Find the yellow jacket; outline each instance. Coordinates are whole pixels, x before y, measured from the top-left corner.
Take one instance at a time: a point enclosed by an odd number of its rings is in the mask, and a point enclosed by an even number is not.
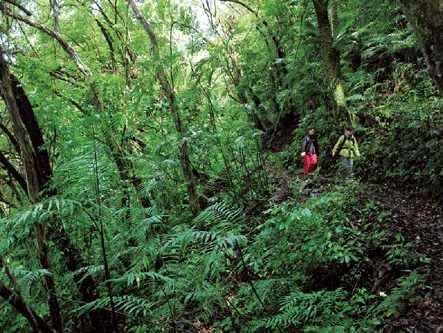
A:
[[[338,154],[347,158],[353,158],[358,155],[360,155],[359,150],[359,148],[356,140],[354,136],[353,135],[349,136],[345,134],[338,139],[338,140],[333,149],[333,154]],[[340,151],[338,151],[340,147],[342,147]]]

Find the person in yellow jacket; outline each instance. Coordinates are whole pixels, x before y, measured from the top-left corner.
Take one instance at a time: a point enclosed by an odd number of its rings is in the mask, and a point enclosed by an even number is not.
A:
[[[345,134],[340,137],[335,145],[333,149],[332,156],[334,157],[338,154],[340,157],[340,162],[342,163],[344,170],[344,176],[347,182],[349,180],[353,172],[354,160],[355,157],[360,157],[359,147],[355,138],[353,134],[354,132],[354,127],[348,126],[345,131]]]

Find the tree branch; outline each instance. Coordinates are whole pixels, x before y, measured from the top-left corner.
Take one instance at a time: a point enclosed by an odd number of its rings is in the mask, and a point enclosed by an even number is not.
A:
[[[4,14],[8,16],[16,19],[31,26],[44,33],[55,39],[65,51],[78,68],[88,79],[92,79],[92,73],[81,60],[78,56],[76,52],[61,36],[61,35],[53,30],[46,27],[38,23],[32,21],[20,15],[13,13],[9,10],[5,8],[0,7],[0,9]]]
[[[37,325],[40,332],[45,333],[54,333],[51,327],[33,310],[28,307],[26,303],[25,303],[16,295],[14,295],[11,289],[3,284],[0,284],[0,296],[6,301],[17,311],[22,315],[31,323],[35,318]]]
[[[4,167],[19,184],[25,192],[27,194],[28,194],[27,183],[25,179],[15,168],[8,160],[2,152],[0,150],[0,162]]]
[[[27,16],[31,16],[33,14],[24,7],[16,2],[12,0],[1,0],[8,3],[18,8],[24,12]]]
[[[13,135],[8,129],[5,125],[0,122],[0,129],[4,132],[11,142],[15,148],[18,154],[19,153],[20,155],[20,147],[17,141]]]
[[[20,285],[19,284],[16,278],[12,273],[3,258],[2,254],[0,254],[0,269],[3,268],[10,281],[13,288],[17,297],[20,301],[25,307],[29,314],[29,318],[27,318],[34,332],[35,333],[39,333],[38,323],[37,322],[33,314],[25,300],[21,291]]]

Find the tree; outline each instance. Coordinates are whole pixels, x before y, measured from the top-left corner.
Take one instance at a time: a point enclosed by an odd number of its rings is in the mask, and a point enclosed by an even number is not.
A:
[[[340,51],[334,46],[333,33],[333,22],[338,20],[337,13],[335,6],[333,11],[334,15],[332,21],[329,16],[329,10],[330,0],[312,0],[318,25],[319,35],[319,41],[318,45],[322,55],[328,88],[329,97],[331,102],[334,115],[339,119],[345,122],[351,122],[351,118],[347,109],[345,92],[342,81],[340,57]]]
[[[64,51],[66,52],[78,69],[84,76],[87,82],[94,105],[97,114],[103,114],[105,110],[105,106],[103,104],[101,94],[98,86],[94,79],[92,71],[86,66],[75,50],[62,36],[59,32],[52,30],[41,24],[32,21],[24,17],[14,13],[5,8],[0,8],[4,13],[37,29],[57,41]],[[140,189],[142,181],[137,176],[134,172],[131,161],[127,158],[126,153],[116,139],[111,133],[112,128],[112,124],[105,115],[103,118],[103,132],[108,146],[120,173],[122,181],[131,183],[137,192],[141,193]],[[142,194],[140,194],[140,200],[144,207],[147,208],[151,206],[149,198]],[[129,201],[127,198],[125,202]]]
[[[23,164],[26,176],[27,190],[30,202],[33,204],[40,202],[40,193],[43,189],[42,186],[46,183],[42,180],[45,176],[38,166],[38,160],[33,151],[28,134],[23,125],[20,115],[19,103],[16,99],[24,97],[14,93],[13,85],[11,81],[11,75],[3,49],[0,45],[0,69],[1,89],[13,126],[15,136],[20,146],[21,158]],[[47,270],[52,273],[44,276],[43,279],[46,289],[52,327],[57,332],[63,332],[62,323],[61,312],[58,300],[50,257],[47,241],[46,227],[44,221],[34,222],[34,228],[37,244],[37,255],[42,268]]]
[[[174,122],[177,132],[184,136],[186,134],[186,129],[182,117],[181,112],[178,106],[176,98],[176,94],[167,77],[163,66],[157,37],[149,22],[147,20],[142,14],[133,0],[126,0],[131,7],[137,19],[141,24],[145,30],[149,38],[151,45],[151,53],[153,60],[158,81],[166,97],[174,119]],[[200,206],[196,180],[193,174],[193,169],[191,163],[187,139],[183,137],[179,144],[180,160],[184,179],[187,184],[187,191],[190,207],[193,213],[196,215],[201,211]]]
[[[41,126],[38,121],[32,105],[22,85],[16,76],[9,71],[9,83],[14,99],[11,99],[5,92],[9,90],[2,90],[1,96],[7,106],[16,105],[19,116],[19,136],[27,138],[28,144],[16,140],[17,134],[16,127],[13,126],[16,136],[10,133],[6,126],[1,125],[3,132],[7,134],[9,139],[16,149],[17,153],[21,154],[23,159],[23,144],[27,147],[26,152],[32,156],[32,163],[27,160],[25,171],[30,169],[35,171],[31,173],[32,177],[23,177],[14,167],[5,156],[0,155],[0,161],[13,177],[20,185],[28,196],[30,202],[35,203],[55,195],[56,191],[51,186],[50,182],[53,175],[49,155]],[[46,235],[56,244],[59,250],[63,252],[67,267],[69,271],[74,272],[87,264],[83,259],[79,250],[72,242],[68,233],[59,219],[54,219],[44,231],[45,226],[41,225],[38,230],[43,230]],[[86,302],[90,302],[96,299],[96,282],[89,276],[84,276],[84,274],[76,274],[73,279],[78,283],[82,301]],[[106,321],[106,314],[102,315],[98,312],[93,316],[91,316],[92,328],[96,333],[103,332],[101,321]],[[14,304],[20,304],[25,302],[14,301]],[[51,277],[43,275],[44,280]],[[29,184],[34,187],[29,191]],[[47,245],[40,245],[44,250]],[[3,62],[4,67],[9,65],[5,62]],[[44,258],[45,266],[49,265]],[[12,125],[16,124],[16,119]],[[41,239],[39,243],[44,242]],[[29,317],[28,313],[25,317]]]
[[[443,95],[443,7],[443,2],[440,0],[398,0],[399,4],[407,19],[413,28],[416,35],[420,43],[421,49],[427,65],[428,70],[440,93]]]

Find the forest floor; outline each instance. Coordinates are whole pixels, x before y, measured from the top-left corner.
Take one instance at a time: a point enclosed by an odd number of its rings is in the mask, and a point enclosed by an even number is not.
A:
[[[413,243],[409,250],[414,253],[421,254],[430,259],[429,271],[421,301],[417,302],[411,302],[399,315],[393,316],[384,332],[391,333],[398,332],[411,333],[443,333],[443,210],[440,197],[440,202],[416,195],[396,184],[390,183],[388,184],[362,184],[364,191],[360,199],[364,201],[372,201],[380,203],[385,211],[390,212],[390,216],[386,218],[386,230],[393,236],[399,234],[403,236],[406,243]],[[303,195],[297,201],[303,201],[311,197],[315,197],[321,192],[329,191],[332,185],[328,184],[330,180],[330,175],[324,178],[320,176],[320,180],[308,181],[302,188]],[[272,195],[276,201],[283,200],[291,195],[289,183],[303,176],[299,174],[295,175],[284,171],[278,176],[281,187]],[[377,288],[377,292],[395,287],[394,281],[385,283],[384,288]]]
[[[412,251],[423,254],[431,259],[430,268],[430,273],[426,282],[430,292],[421,303],[408,307],[399,315],[393,318],[385,332],[404,332],[411,333],[434,332],[443,332],[443,209],[438,203],[403,190],[391,184],[374,187],[365,194],[373,200],[382,203],[385,209],[391,211],[392,215],[388,219],[387,229],[393,234],[402,234],[406,241],[413,243]]]

